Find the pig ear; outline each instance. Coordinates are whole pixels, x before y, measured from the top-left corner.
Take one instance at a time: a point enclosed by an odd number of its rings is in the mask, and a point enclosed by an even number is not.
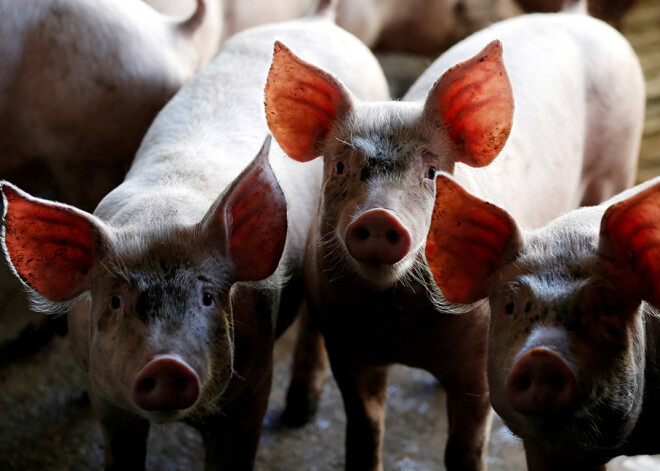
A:
[[[265,90],[265,106],[268,125],[278,143],[288,156],[303,163],[319,156],[321,145],[338,116],[352,108],[352,100],[348,91],[340,82],[328,73],[301,60],[280,42],[275,42],[273,60]]]
[[[5,207],[2,240],[7,259],[22,282],[42,297],[54,302],[69,301],[91,288],[91,273],[94,266],[108,246],[109,240],[103,228],[92,215],[66,205],[35,198],[6,182],[0,182]]]
[[[268,161],[271,137],[268,135],[259,153],[249,165],[235,180],[209,211],[201,224],[203,231],[210,231],[213,237],[223,237],[226,242],[226,252],[230,261],[234,281],[257,281],[268,277],[274,272],[282,255],[287,233],[287,207],[283,192]]]
[[[431,89],[425,104],[424,114],[437,126],[444,128],[456,148],[456,160],[474,167],[482,167],[492,162],[505,145],[512,127],[514,106],[511,86],[503,63],[501,43],[497,40],[492,42],[474,57],[447,70]]]
[[[426,246],[426,256],[435,280],[446,299],[451,302],[469,304],[489,296],[494,282],[494,276],[504,261],[513,257],[519,250],[521,243],[519,230],[510,215],[503,210],[471,195],[449,177],[442,175],[437,178],[436,200]]]
[[[627,265],[636,276],[636,289],[641,289],[641,297],[655,306],[660,308],[660,182],[627,199],[611,206],[605,213],[601,221],[600,250],[606,254],[613,254],[615,258]]]

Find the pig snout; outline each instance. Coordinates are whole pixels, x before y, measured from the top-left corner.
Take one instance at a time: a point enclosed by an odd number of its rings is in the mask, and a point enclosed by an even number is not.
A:
[[[506,383],[506,394],[510,404],[518,412],[525,415],[541,415],[565,410],[575,401],[577,393],[577,380],[575,374],[559,354],[545,348],[534,348],[519,358],[514,365],[508,376]]]
[[[200,394],[200,384],[198,376],[185,362],[175,356],[167,355],[160,355],[155,357],[150,361],[138,372],[133,385],[133,400],[142,409],[148,411],[180,410],[189,408],[197,402]]]
[[[365,212],[348,225],[345,236],[345,243],[348,251],[352,257],[361,262],[374,262],[392,265],[402,260],[410,250],[412,242],[410,232],[395,214],[385,209],[372,209]]]

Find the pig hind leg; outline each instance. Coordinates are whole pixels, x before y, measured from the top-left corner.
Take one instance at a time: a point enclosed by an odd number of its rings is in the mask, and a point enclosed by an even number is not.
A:
[[[582,178],[585,184],[581,205],[594,205],[608,199],[633,185],[636,177],[644,118],[645,103],[643,78],[636,65],[632,63],[620,68],[629,72],[624,79],[620,80],[615,88],[609,88],[605,91],[593,91],[590,97],[594,103],[590,108],[588,119],[589,126],[587,130]]]
[[[291,375],[291,381],[287,392],[286,407],[280,419],[281,423],[288,426],[296,427],[301,426],[309,422],[316,412],[320,398],[321,391],[326,378],[327,364],[324,341],[321,333],[309,315],[306,304],[304,304],[299,315],[299,328]]]

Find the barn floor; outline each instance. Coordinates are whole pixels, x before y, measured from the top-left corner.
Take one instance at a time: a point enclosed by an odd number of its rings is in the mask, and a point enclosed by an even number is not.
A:
[[[35,314],[18,318],[9,314],[25,310],[24,296],[18,292],[15,280],[9,280],[4,266],[0,271],[0,373],[0,470],[30,470],[75,471],[101,468],[103,455],[101,432],[83,395],[82,376],[73,362],[67,339],[58,336],[34,353],[25,354],[17,350],[13,341],[28,320],[40,320]],[[331,376],[326,383],[319,412],[313,422],[300,429],[286,429],[278,425],[278,416],[283,408],[285,391],[288,379],[293,332],[289,332],[277,345],[275,380],[256,466],[257,471],[328,470],[343,470],[343,447],[345,419],[339,393]],[[444,468],[442,460],[446,434],[445,394],[427,373],[403,367],[393,367],[390,376],[384,457],[386,470],[419,471]],[[639,172],[640,182],[660,173],[660,1],[647,0],[626,18],[623,30],[641,57],[647,81],[648,109]],[[199,436],[191,428],[178,424],[152,427],[147,464],[148,470],[191,470],[203,468],[203,453]],[[515,471],[525,469],[522,447],[497,418],[494,422],[488,456],[489,470]],[[660,470],[660,457],[617,458],[607,468],[611,471],[633,471]]]

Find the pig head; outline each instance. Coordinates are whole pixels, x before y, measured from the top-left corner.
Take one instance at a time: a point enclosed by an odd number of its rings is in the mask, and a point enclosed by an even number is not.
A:
[[[410,276],[420,276],[412,267],[424,257],[422,253],[434,198],[434,179],[437,171],[452,171],[457,161],[476,167],[488,165],[504,146],[511,128],[513,106],[511,90],[502,62],[502,49],[496,40],[473,58],[447,71],[430,91],[425,103],[401,102],[368,103],[357,100],[342,83],[325,72],[301,61],[281,44],[277,45],[266,89],[266,116],[273,135],[287,155],[302,162],[324,155],[323,182],[315,244],[320,252],[319,261],[340,271],[357,274],[363,282],[378,290],[388,288]]]
[[[277,283],[262,286],[263,298],[246,296],[254,288],[234,286],[238,282],[263,280],[274,273],[283,251],[287,227],[286,206],[283,194],[267,160],[268,148],[267,142],[257,157],[213,204],[197,223],[182,224],[165,214],[159,225],[114,227],[95,216],[66,205],[32,197],[5,181],[1,186],[5,207],[2,240],[8,262],[33,297],[35,307],[49,312],[62,311],[74,306],[69,322],[74,353],[87,375],[87,386],[93,403],[111,429],[126,413],[159,423],[183,419],[198,425],[223,406],[223,395],[233,397],[231,382],[235,368],[236,347],[245,343],[245,335],[234,328],[231,296],[245,296],[240,308],[249,311],[251,302],[277,303]],[[110,468],[129,463],[126,453],[134,454],[135,443],[119,447],[116,434],[103,430],[106,437],[106,466]],[[269,388],[269,365],[264,365],[264,387]]]
[[[506,212],[469,194],[448,176],[440,176],[433,218],[426,249],[428,261],[441,292],[448,301],[471,304],[489,296],[491,316],[489,334],[488,373],[492,404],[513,432],[523,438],[531,471],[578,465],[579,469],[601,469],[610,458],[622,454],[657,453],[660,447],[648,434],[659,413],[653,395],[657,387],[657,357],[655,346],[659,322],[654,310],[660,303],[658,254],[660,187],[658,179],[628,191],[598,206],[576,210],[539,229],[523,233]]]

